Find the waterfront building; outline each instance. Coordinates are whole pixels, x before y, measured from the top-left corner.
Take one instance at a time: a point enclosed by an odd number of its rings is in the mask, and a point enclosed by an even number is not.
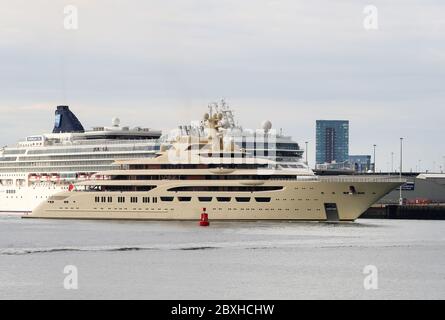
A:
[[[349,121],[345,120],[316,120],[316,164],[337,163],[344,163],[349,161]]]
[[[358,173],[366,173],[370,170],[372,170],[371,157],[371,155],[350,155],[349,158],[349,162],[353,170]]]

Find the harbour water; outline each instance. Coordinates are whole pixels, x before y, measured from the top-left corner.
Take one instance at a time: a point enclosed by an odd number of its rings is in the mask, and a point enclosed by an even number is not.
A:
[[[337,224],[290,222],[211,222],[210,227],[199,227],[197,222],[164,222],[29,220],[13,216],[0,216],[0,299],[92,299],[96,298],[111,299],[368,299],[445,299],[445,221],[385,220],[359,220],[355,223]],[[75,266],[78,274],[78,290],[64,289],[64,268],[68,265]],[[365,289],[363,269],[368,265],[375,266],[377,271],[378,289]]]

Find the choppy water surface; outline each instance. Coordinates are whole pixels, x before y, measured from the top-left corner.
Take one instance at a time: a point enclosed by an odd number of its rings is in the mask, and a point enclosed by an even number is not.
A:
[[[32,298],[91,299],[95,298],[116,299],[124,298],[173,299],[373,299],[390,299],[445,298],[445,221],[359,220],[355,223],[341,224],[286,222],[212,222],[209,228],[198,227],[197,222],[145,222],[26,220],[10,216],[0,216],[0,299]],[[63,272],[66,265],[77,266],[79,285],[78,290],[65,290],[63,284],[65,276]],[[378,290],[365,290],[363,268],[368,265],[376,266],[378,271]]]

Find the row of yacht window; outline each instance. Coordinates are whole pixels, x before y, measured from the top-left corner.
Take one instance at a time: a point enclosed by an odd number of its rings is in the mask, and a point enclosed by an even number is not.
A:
[[[277,191],[285,189],[283,186],[181,186],[179,187],[173,187],[168,189],[167,191],[172,192],[251,192],[249,193],[256,192]],[[98,191],[121,192],[147,192],[156,188],[158,186],[154,185],[137,186],[131,185],[118,186],[110,185],[103,185],[101,186],[92,186],[86,191]]]
[[[143,175],[127,176],[129,175],[121,176],[113,176],[112,180],[120,181],[133,180],[297,180],[299,176],[295,175],[269,175],[265,174],[263,175]]]
[[[159,197],[130,197],[130,203],[158,203],[158,198],[162,202],[171,202],[175,201],[175,199],[179,202],[190,202],[193,197],[189,196],[181,196],[177,197],[169,196],[161,196]],[[234,197],[236,202],[244,202],[244,203],[253,201],[262,203],[271,201],[271,197]],[[110,196],[106,197],[95,196],[95,203],[113,203],[114,198]],[[213,202],[214,197],[203,196],[197,198],[199,202]],[[232,202],[232,197],[215,197],[217,202]],[[117,203],[126,203],[126,197],[117,197]]]

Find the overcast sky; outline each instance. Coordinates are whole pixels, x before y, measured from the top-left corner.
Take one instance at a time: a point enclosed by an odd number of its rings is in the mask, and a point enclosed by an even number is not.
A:
[[[395,164],[399,158],[399,137],[406,137],[406,168],[432,169],[444,164],[445,146],[445,1],[421,0],[364,1],[356,0],[269,1],[261,0],[70,0],[0,0],[0,145],[10,145],[27,135],[51,131],[53,124],[53,111],[58,104],[69,104],[87,128],[97,125],[108,125],[114,116],[119,116],[124,124],[168,129],[201,117],[210,102],[224,97],[235,110],[239,122],[249,128],[257,128],[262,120],[269,119],[277,129],[281,128],[304,146],[305,140],[310,142],[309,158],[313,163],[315,156],[315,119],[350,119],[350,154],[372,154],[372,144],[377,144],[377,168],[386,171],[391,165],[391,152],[395,153]],[[378,8],[378,30],[365,30],[363,8],[370,3]],[[64,7],[70,3],[78,8],[78,30],[64,29]]]

